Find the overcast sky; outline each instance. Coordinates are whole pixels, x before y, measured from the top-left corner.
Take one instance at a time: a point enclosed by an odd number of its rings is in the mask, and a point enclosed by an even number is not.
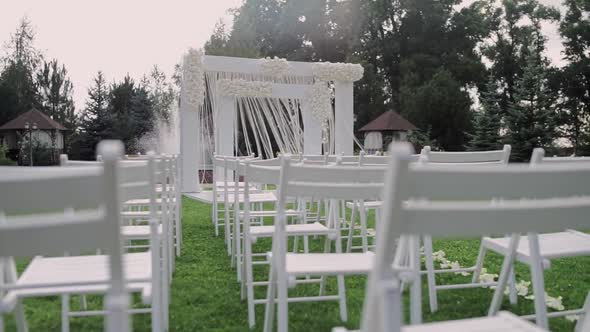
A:
[[[220,19],[232,23],[227,9],[238,7],[243,0],[100,0],[96,1],[68,0],[5,0],[1,7],[0,14],[0,42],[4,43],[15,30],[24,14],[28,16],[37,31],[36,46],[43,51],[48,59],[56,58],[65,65],[74,84],[76,105],[78,109],[83,108],[87,90],[98,70],[102,70],[108,81],[119,80],[127,73],[137,79],[148,72],[155,63],[169,75],[184,52],[190,47],[201,47],[211,34],[215,24]],[[548,46],[548,53],[555,63],[559,63],[561,47],[555,26],[547,26],[546,33],[550,39]],[[561,0],[540,0],[544,3],[558,5]]]
[[[56,58],[65,65],[74,84],[76,105],[78,109],[82,108],[87,94],[87,89],[98,70],[102,70],[109,81],[121,79],[127,72],[136,79],[147,73],[155,63],[168,74],[172,73],[174,65],[179,62],[182,54],[190,47],[201,47],[211,34],[216,22],[221,18],[229,19],[228,9],[238,7],[242,0],[117,0],[5,0],[0,7],[0,44],[4,44],[16,29],[22,16],[27,15],[37,31],[36,46],[43,51],[47,58]]]

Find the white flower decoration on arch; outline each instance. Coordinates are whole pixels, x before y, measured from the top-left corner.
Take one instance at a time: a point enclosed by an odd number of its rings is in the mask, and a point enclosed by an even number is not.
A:
[[[360,80],[363,76],[364,72],[364,68],[360,64],[342,63],[336,63],[325,62],[313,64],[312,68],[314,76],[316,79],[324,81],[335,81],[352,82]]]
[[[275,56],[274,58],[267,57],[260,60],[260,70],[263,75],[275,77],[280,77],[288,75],[290,70],[291,66],[287,60],[283,58],[279,58]]]
[[[252,81],[248,81],[240,79],[236,80],[222,79],[217,82],[217,90],[219,94],[223,96],[236,97],[272,97],[272,87],[271,83],[267,82]]]
[[[203,61],[203,54],[201,50],[191,48],[184,57],[183,72],[182,76],[185,94],[186,102],[190,109],[196,111],[203,105],[205,92]]]
[[[327,122],[330,116],[331,110],[331,90],[327,83],[322,81],[318,81],[311,86],[309,98],[310,108],[313,119],[322,125],[322,127],[327,126]]]

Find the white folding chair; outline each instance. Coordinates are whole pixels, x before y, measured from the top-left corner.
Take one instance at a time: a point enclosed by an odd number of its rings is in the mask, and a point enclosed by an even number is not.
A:
[[[421,331],[539,331],[543,330],[506,312],[496,316],[490,309],[489,317],[402,327],[401,281],[419,281],[419,252],[416,238],[425,234],[438,237],[467,237],[498,233],[511,235],[509,250],[510,254],[505,257],[502,267],[504,272],[508,270],[516,253],[521,232],[549,232],[569,228],[589,229],[590,221],[587,217],[590,212],[590,166],[584,165],[575,167],[510,165],[501,168],[465,166],[443,168],[429,165],[410,166],[409,157],[413,148],[407,144],[394,144],[391,148],[391,163],[386,180],[382,222],[378,224],[377,241],[374,264],[369,278],[361,324],[361,332]],[[407,253],[400,253],[399,249],[408,248],[394,244],[398,238],[414,239],[410,251],[411,261],[409,265],[402,260]],[[529,244],[531,252],[539,254],[537,238],[531,238]],[[499,285],[506,284],[508,277],[507,272],[500,275]],[[503,297],[503,287],[495,289],[494,298]]]
[[[288,287],[297,285],[296,278],[306,276],[337,276],[338,295],[296,299],[300,301],[334,300],[339,301],[341,320],[347,321],[344,275],[365,275],[372,265],[372,253],[342,253],[342,243],[340,237],[340,210],[335,202],[343,200],[380,199],[382,190],[384,167],[339,166],[333,165],[323,166],[291,164],[289,156],[282,156],[278,190],[277,215],[275,219],[272,252],[270,259],[269,286],[267,290],[264,331],[271,331],[274,321],[274,305],[276,299],[278,328],[280,332],[288,331],[288,302],[296,301],[288,297]],[[305,254],[287,253],[287,244],[286,205],[288,197],[318,198],[331,200],[327,221],[334,220],[336,253],[311,253]],[[330,246],[328,242],[325,249],[329,250]],[[255,165],[248,169],[256,169]]]
[[[453,167],[458,166],[491,167],[495,166],[500,167],[507,165],[509,160],[511,149],[510,145],[504,145],[502,150],[481,151],[469,152],[439,152],[431,151],[431,147],[427,146],[422,149],[420,163],[432,165],[434,167]],[[481,269],[479,257],[482,255],[483,246],[480,245],[478,259],[475,266],[471,267],[455,269],[435,269],[434,264],[432,237],[426,234],[423,238],[425,263],[429,296],[429,301],[430,311],[434,312],[438,310],[437,290],[444,290],[481,287],[482,283],[479,282],[478,277],[474,276],[472,282],[460,284],[440,285],[436,284],[436,274],[447,273],[470,272]],[[514,290],[514,283],[511,278],[511,301],[515,301],[516,293]]]
[[[0,294],[3,294],[0,304],[2,311],[13,308],[23,297],[65,293],[88,287],[106,292],[105,311],[105,331],[130,331],[130,321],[128,313],[129,299],[128,288],[124,278],[125,262],[122,252],[120,229],[120,215],[119,186],[117,179],[120,174],[118,164],[123,152],[121,142],[102,142],[98,148],[103,157],[105,167],[79,167],[68,169],[42,167],[36,168],[11,167],[2,169],[0,173],[0,255],[4,267],[10,270],[9,278],[4,280],[0,272]],[[103,271],[94,278],[88,278],[83,265],[77,266],[72,258],[65,278],[57,278],[60,258],[35,257],[21,276],[17,278],[12,257],[23,257],[77,252],[102,247],[107,253],[99,258]],[[27,331],[24,315],[17,315],[17,325],[20,331]],[[41,278],[33,278],[30,273],[34,269],[39,270]],[[0,331],[4,326],[0,314]]]
[[[255,218],[277,217],[277,209],[270,210],[250,211],[251,197],[249,189],[253,183],[268,185],[279,185],[280,168],[278,159],[254,161],[247,160],[235,169],[244,177],[244,208],[240,216],[243,221],[243,262],[240,266],[241,253],[238,251],[238,268],[242,267],[242,298],[247,295],[249,324],[251,328],[255,325],[255,315],[254,310],[255,304],[265,304],[266,299],[254,299],[254,286],[268,286],[268,281],[253,281],[253,265],[266,264],[267,260],[255,262],[254,257],[267,254],[256,254],[252,252],[252,246],[259,238],[271,238],[275,231],[275,225],[254,225],[250,222]],[[296,219],[295,223],[286,225],[286,235],[294,237],[299,236],[304,236],[304,252],[308,254],[308,237],[319,235],[337,237],[336,231],[318,222],[307,223],[306,210],[296,209],[289,209],[284,211],[285,216]],[[321,282],[321,279],[296,280],[300,283]],[[235,232],[240,233],[239,227]]]
[[[375,215],[375,220],[379,220],[379,215],[382,202],[373,200],[373,201],[358,200],[346,202],[346,206],[351,210],[351,218],[348,229],[346,230],[348,234],[345,237],[347,241],[346,248],[346,252],[351,252],[355,249],[361,249],[364,253],[375,246],[369,244],[369,239],[374,238],[374,234],[369,234],[368,223],[368,212],[372,210]],[[361,152],[358,159],[358,166],[386,166],[389,162],[389,158],[385,156],[367,155]],[[353,245],[353,238],[361,238],[361,245],[357,246]],[[411,156],[413,162],[417,162],[421,156],[420,154],[415,154]],[[357,219],[356,218],[358,212],[359,217],[358,219],[360,224],[357,228],[356,224]],[[358,229],[360,231],[360,235],[354,235],[354,231]]]
[[[118,173],[117,199],[119,200],[119,207],[128,200],[146,197],[150,199],[148,219],[150,232],[149,245],[149,251],[128,253],[124,254],[123,259],[125,274],[125,286],[128,291],[141,294],[142,303],[151,306],[147,308],[130,309],[128,313],[150,313],[152,320],[152,331],[161,331],[167,329],[168,289],[167,255],[165,237],[166,227],[160,235],[156,199],[156,167],[154,159],[150,159],[142,161],[119,161],[117,165]],[[101,284],[107,265],[103,262],[108,258],[103,255],[85,255],[81,256],[51,257],[36,257],[27,267],[18,279],[21,284],[35,284],[51,275],[55,282],[71,283],[74,287],[49,287],[22,292],[18,290],[13,293],[15,297],[32,297],[54,295],[60,295],[62,299],[62,331],[69,331],[69,318],[81,316],[102,315],[104,311],[70,311],[70,294],[101,294],[105,292],[105,286]],[[80,275],[71,275],[72,265],[86,273]],[[105,163],[99,162],[94,167],[87,164],[78,164],[90,168],[98,167],[102,168]],[[120,227],[123,240],[126,236]],[[67,170],[82,168],[73,166]],[[122,219],[120,210],[117,218]]]
[[[590,234],[570,229],[563,228],[558,232],[535,234],[530,234],[520,237],[519,245],[516,254],[516,260],[529,266],[531,273],[535,306],[535,314],[524,316],[529,319],[535,318],[539,326],[548,327],[548,318],[583,314],[583,308],[547,313],[545,301],[544,278],[544,269],[550,268],[551,259],[568,258],[582,256],[590,256]],[[584,157],[556,157],[544,158],[544,149],[538,148],[533,152],[531,160],[531,168],[547,165],[553,165],[563,167],[590,166],[590,158]],[[490,250],[503,255],[507,254],[509,238],[498,238],[484,237],[482,241],[482,253],[477,266],[481,269],[486,251]],[[528,249],[528,244],[532,235],[540,246],[540,257],[535,257],[534,253]],[[491,307],[495,310],[499,309],[501,298],[498,302],[494,302]],[[556,177],[554,182],[558,183],[562,180]],[[475,271],[475,277],[480,273],[479,269]],[[513,270],[511,265],[511,275]]]

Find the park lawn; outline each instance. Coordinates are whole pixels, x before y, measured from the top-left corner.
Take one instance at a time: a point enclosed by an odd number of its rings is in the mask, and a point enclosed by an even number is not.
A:
[[[247,323],[247,303],[240,300],[240,287],[224,246],[223,236],[215,237],[211,220],[211,206],[183,198],[183,232],[184,238],[182,256],[178,258],[171,291],[172,297],[170,308],[170,331],[249,331]],[[329,331],[336,326],[359,327],[365,288],[365,277],[346,277],[346,287],[349,319],[347,324],[340,321],[337,301],[324,302],[293,303],[289,305],[290,331]],[[590,284],[590,257],[552,261],[552,268],[545,273],[547,292],[552,296],[562,296],[566,310],[582,306]],[[423,286],[424,321],[436,321],[485,316],[492,296],[492,290],[482,288],[459,290],[448,290],[439,292],[439,311],[433,314],[429,312],[426,284],[424,279]],[[60,303],[57,297],[26,299],[25,308],[30,331],[60,331]],[[471,266],[475,261],[479,241],[474,240],[435,240],[435,250],[443,249],[451,261],[457,260],[463,266]],[[97,317],[71,318],[71,331],[102,331],[102,317]],[[517,306],[511,306],[506,297],[502,308],[518,314],[533,313],[533,302],[520,297]],[[148,314],[133,315],[134,331],[150,331],[150,319]],[[551,329],[555,331],[573,331],[574,323],[561,319],[550,319]],[[294,295],[316,295],[318,285],[300,285],[289,292]],[[436,278],[439,283],[464,282],[471,278],[453,274],[446,274]],[[485,266],[489,272],[498,273],[500,257],[488,254]],[[265,306],[259,304],[256,309],[257,326],[253,331],[261,331]],[[516,271],[517,280],[530,280],[528,269],[523,265],[518,265]],[[260,252],[270,249],[270,240],[259,240],[253,249]],[[101,297],[89,297],[90,308],[97,309],[102,306]],[[256,279],[266,279],[266,268],[255,268]],[[11,315],[7,315],[7,332],[16,330]],[[335,293],[335,278],[330,278],[327,290]],[[265,297],[265,289],[260,287],[255,291],[258,298]],[[320,240],[314,240],[311,247],[316,250],[322,247]],[[72,298],[72,309],[78,306],[77,297]]]

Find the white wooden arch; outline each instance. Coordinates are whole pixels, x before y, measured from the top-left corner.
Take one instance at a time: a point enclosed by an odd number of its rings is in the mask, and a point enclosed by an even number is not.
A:
[[[298,77],[306,84],[273,83],[272,88],[272,97],[295,99],[300,99],[304,130],[304,153],[317,154],[321,152],[321,127],[311,119],[311,114],[307,100],[307,90],[313,82],[313,63],[291,62],[287,76]],[[182,192],[199,192],[200,188],[198,176],[200,161],[200,147],[201,149],[199,114],[182,101],[186,92],[181,91],[180,119],[180,145],[182,172]],[[353,129],[353,81],[334,81],[335,97],[334,142],[335,152],[349,155],[353,153],[354,136]],[[220,97],[216,106],[215,143],[215,150],[217,154],[234,155],[234,129],[235,101],[233,97]],[[253,59],[206,55],[203,59],[204,72],[224,72],[249,75],[263,75],[260,65],[260,59]]]

